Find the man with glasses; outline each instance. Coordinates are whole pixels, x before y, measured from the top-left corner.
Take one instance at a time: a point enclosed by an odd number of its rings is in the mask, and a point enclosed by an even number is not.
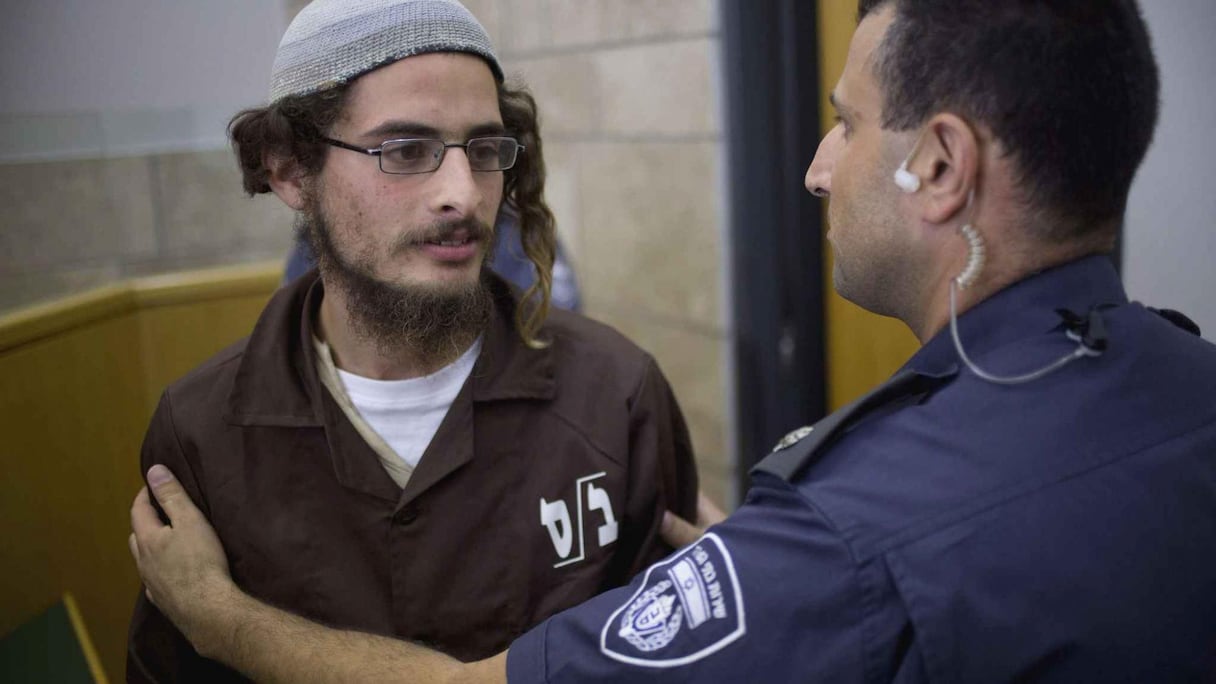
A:
[[[652,358],[606,327],[548,306],[555,246],[554,219],[543,198],[544,169],[534,101],[525,90],[507,84],[482,26],[455,0],[316,0],[289,26],[276,55],[269,105],[239,113],[229,127],[248,194],[272,193],[298,213],[297,228],[317,255],[319,272],[297,279],[274,295],[249,338],[220,353],[166,390],[152,420],[142,452],[142,470],[163,463],[175,472],[220,535],[236,580],[254,596],[328,624],[427,643],[463,660],[487,657],[550,615],[619,584],[670,551],[658,535],[665,510],[693,518],[698,487],[687,428],[669,387]],[[220,681],[240,676],[199,654],[143,595],[130,625],[129,681]],[[536,270],[536,285],[521,295],[488,270],[496,217],[505,210],[517,216],[523,249]]]

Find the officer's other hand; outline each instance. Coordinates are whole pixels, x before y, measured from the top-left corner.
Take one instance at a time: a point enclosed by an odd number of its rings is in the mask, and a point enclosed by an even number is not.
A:
[[[726,513],[707,497],[703,492],[698,492],[697,519],[695,523],[691,523],[669,511],[665,512],[660,529],[660,535],[666,543],[676,549],[692,543],[702,536],[708,527],[720,523],[727,517]]]
[[[129,547],[136,563],[148,597],[183,633],[202,653],[207,630],[205,611],[223,605],[228,595],[236,591],[230,577],[228,563],[219,539],[211,526],[170,471],[162,465],[155,465],[147,472],[147,480],[157,501],[170,520],[170,525],[163,524],[151,502],[147,488],[142,488],[134,500],[131,511],[132,533],[129,537]]]

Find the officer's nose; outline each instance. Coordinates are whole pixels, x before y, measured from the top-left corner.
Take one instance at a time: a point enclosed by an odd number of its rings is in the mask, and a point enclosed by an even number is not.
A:
[[[432,196],[432,210],[437,214],[460,218],[473,215],[483,200],[481,189],[471,168],[465,150],[458,147],[451,147],[446,150],[440,167],[433,172],[431,183],[435,190]]]
[[[825,198],[831,195],[831,179],[837,155],[843,141],[843,132],[841,124],[837,124],[821,141],[814,158],[806,173],[804,181],[805,186],[809,192],[817,197]]]

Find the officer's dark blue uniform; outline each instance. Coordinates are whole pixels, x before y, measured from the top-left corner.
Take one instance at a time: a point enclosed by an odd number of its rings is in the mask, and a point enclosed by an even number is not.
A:
[[[654,567],[627,586],[557,616],[517,640],[508,653],[509,682],[801,682],[1216,681],[1216,347],[1127,299],[1114,269],[1105,257],[1091,257],[1028,278],[981,303],[958,320],[970,358],[992,373],[1013,374],[1042,366],[1076,346],[1061,331],[1059,307],[1082,313],[1101,306],[1110,346],[1101,357],[1078,360],[1039,380],[1016,386],[995,386],[962,369],[946,329],[922,348],[893,380],[859,403],[824,420],[800,441],[772,455],[754,471],[754,486],[742,508],[698,542]]]

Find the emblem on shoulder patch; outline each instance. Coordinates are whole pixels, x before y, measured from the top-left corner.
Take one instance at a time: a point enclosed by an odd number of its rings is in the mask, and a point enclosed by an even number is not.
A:
[[[783,437],[774,447],[771,453],[774,453],[792,446],[810,434],[814,430],[813,426],[804,426],[792,431]]]
[[[606,656],[622,662],[652,667],[673,667],[693,662],[714,653],[741,637],[746,631],[743,600],[732,558],[719,537],[713,533],[708,533],[692,545],[663,562],[648,569],[640,587],[627,602],[610,615],[601,632],[601,650]]]

